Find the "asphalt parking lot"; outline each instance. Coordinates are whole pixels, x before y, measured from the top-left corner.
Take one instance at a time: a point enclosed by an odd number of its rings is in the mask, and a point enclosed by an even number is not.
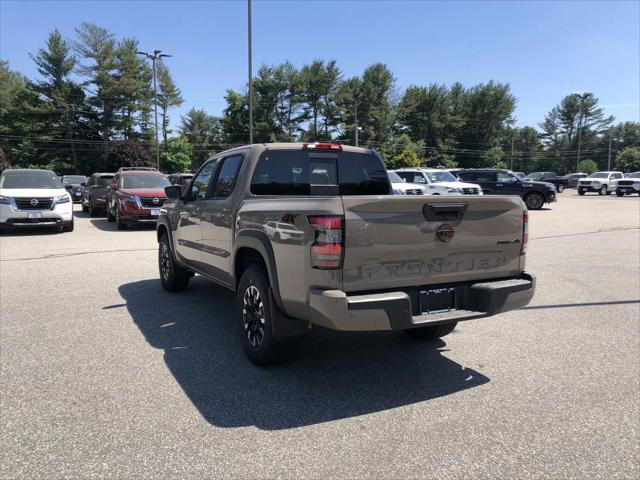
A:
[[[271,369],[256,369],[245,357],[236,338],[232,294],[199,277],[181,294],[164,293],[157,278],[155,233],[150,229],[119,231],[103,218],[91,219],[76,206],[75,232],[63,234],[32,230],[0,237],[1,478],[217,478],[426,478],[639,478],[640,456],[640,199],[578,195],[569,189],[548,209],[530,212],[531,239],[527,269],[538,276],[538,291],[530,307],[488,319],[465,323],[443,341],[423,343],[394,333],[341,334],[318,329],[305,339],[301,355],[291,363]]]

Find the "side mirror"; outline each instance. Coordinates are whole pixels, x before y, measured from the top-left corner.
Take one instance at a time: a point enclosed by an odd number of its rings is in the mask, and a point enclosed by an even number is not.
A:
[[[165,187],[165,193],[168,199],[177,200],[181,199],[182,197],[182,188],[178,185],[173,185]]]
[[[73,188],[73,186],[68,184],[67,184],[63,187],[67,190],[72,190]]]
[[[80,185],[83,187],[86,187],[86,182],[82,182]]]

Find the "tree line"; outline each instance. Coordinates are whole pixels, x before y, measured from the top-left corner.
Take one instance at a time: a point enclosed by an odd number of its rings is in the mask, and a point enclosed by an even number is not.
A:
[[[358,76],[346,77],[335,60],[319,60],[297,67],[288,62],[260,67],[253,81],[254,142],[333,141],[353,145],[357,136],[360,145],[377,149],[389,167],[416,166],[507,167],[517,171],[553,170],[562,173],[578,170],[590,172],[610,165],[629,171],[640,170],[640,122],[618,122],[604,111],[595,94],[565,96],[537,126],[514,127],[516,100],[508,84],[493,81],[468,87],[458,83],[413,85],[399,92],[394,75],[383,62],[370,65]],[[39,75],[31,80],[10,69],[7,62],[0,61],[0,166],[51,168],[59,173],[91,173],[131,165],[152,165],[155,137],[152,110],[155,102],[151,68],[137,52],[139,48],[136,38],[117,38],[111,32],[94,24],[82,23],[76,30],[74,39],[66,39],[55,29],[40,50],[30,55]],[[193,171],[214,153],[249,141],[249,99],[247,90],[226,90],[224,109],[220,117],[194,107],[181,117],[177,130],[171,131],[171,110],[185,102],[166,64],[157,62],[157,75],[161,169],[167,172]],[[582,163],[577,167],[578,149]]]

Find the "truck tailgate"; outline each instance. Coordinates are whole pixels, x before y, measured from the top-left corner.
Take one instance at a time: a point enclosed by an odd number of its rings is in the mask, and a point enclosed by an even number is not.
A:
[[[342,196],[345,215],[345,246],[343,278],[343,290],[347,292],[377,290],[515,276],[522,272],[520,264],[524,205],[519,197],[501,196],[442,196],[414,197],[392,196]],[[454,234],[450,241],[440,241],[436,233],[443,225],[452,227]]]

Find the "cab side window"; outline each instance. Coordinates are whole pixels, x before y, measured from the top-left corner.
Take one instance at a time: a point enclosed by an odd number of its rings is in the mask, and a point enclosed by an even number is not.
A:
[[[201,169],[194,179],[189,192],[188,200],[205,200],[207,197],[207,191],[217,163],[216,161],[210,161]]]
[[[618,173],[614,173],[613,175],[612,173],[611,179],[618,179],[623,178],[622,174]]]
[[[233,190],[238,172],[242,162],[242,155],[238,155],[230,157],[224,159],[219,171],[213,191],[213,198],[224,198],[229,196]]]
[[[497,175],[497,182],[504,183],[512,182],[516,180],[515,178],[508,174],[502,172],[498,172]]]

